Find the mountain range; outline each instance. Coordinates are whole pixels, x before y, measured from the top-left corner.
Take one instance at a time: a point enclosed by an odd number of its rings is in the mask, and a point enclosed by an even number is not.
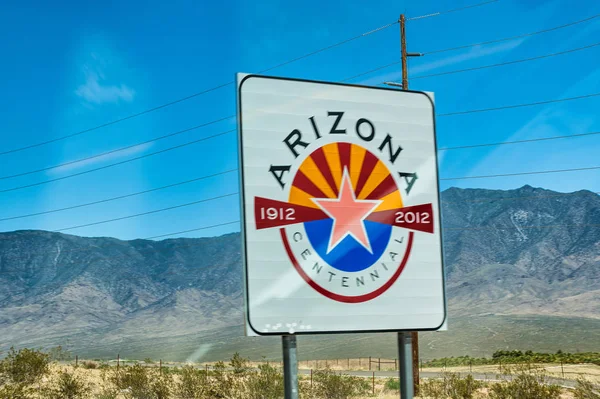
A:
[[[110,357],[117,352],[130,356],[162,356],[179,360],[214,359],[241,347],[254,355],[276,356],[280,346],[271,338],[243,338],[242,266],[240,260],[240,236],[236,233],[210,238],[178,238],[159,241],[141,240],[126,241],[103,237],[90,238],[43,231],[24,230],[0,234],[0,352],[11,346],[46,347],[61,345],[90,357]],[[423,348],[431,357],[440,353],[440,342],[445,354],[487,353],[493,350],[537,341],[531,338],[549,326],[577,326],[576,337],[556,331],[566,342],[552,345],[570,345],[583,349],[600,345],[600,235],[600,196],[587,190],[565,194],[525,185],[517,190],[449,189],[442,193],[442,214],[447,292],[449,307],[449,332],[426,333]],[[307,349],[304,356],[334,357],[331,337],[306,339]],[[353,356],[369,356],[374,351],[389,350],[378,346],[378,335],[369,335],[362,353],[356,348]],[[472,347],[474,330],[489,335],[478,349]],[[356,336],[338,336],[337,342],[352,341]],[[522,331],[520,338],[506,338],[515,331]],[[452,341],[451,352],[443,343]],[[547,341],[541,349],[552,350]]]

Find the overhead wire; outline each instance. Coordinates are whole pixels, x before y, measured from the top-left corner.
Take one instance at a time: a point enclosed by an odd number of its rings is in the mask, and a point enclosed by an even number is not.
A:
[[[87,227],[119,221],[147,215],[154,214],[171,210],[189,206],[195,205],[229,197],[234,196],[240,194],[237,192],[225,194],[195,201],[177,205],[144,212],[125,216],[121,217],[103,220],[95,222],[89,223],[57,229],[53,230],[53,232],[60,232],[72,230]]]
[[[596,14],[580,20],[546,29],[508,37],[474,43],[441,49],[422,52],[420,54],[423,56],[458,50],[503,42],[536,35],[550,32],[584,23],[600,17],[600,14]],[[346,79],[341,81],[353,80],[352,79],[366,75],[373,72],[388,68],[392,66],[398,65],[402,62],[399,60],[375,68]]]
[[[467,145],[456,146],[452,147],[446,147],[438,148],[437,151],[448,151],[453,150],[475,148],[492,146],[505,145],[520,144],[525,143],[545,141],[561,139],[567,139],[583,137],[589,136],[596,135],[600,134],[600,132],[591,132],[587,133],[575,134],[569,135],[565,135],[528,139],[509,141],[498,142],[492,143],[487,143]]]
[[[174,137],[178,135],[192,131],[230,119],[235,118],[236,115],[232,115],[204,123],[188,128],[140,142],[94,155],[63,163],[55,165],[37,169],[19,173],[11,175],[1,176],[0,180],[2,180],[19,177],[55,169],[83,162],[113,154],[137,147],[159,141],[168,138]]]
[[[409,77],[412,80],[428,78],[446,75],[454,74],[472,71],[485,69],[509,65],[527,62],[537,60],[548,58],[580,51],[600,46],[600,41],[592,44],[585,46],[567,50],[538,56],[492,64],[462,69],[436,73],[424,75],[418,75]]]
[[[229,119],[234,118],[236,115],[230,115],[192,128],[161,136],[148,140],[91,156],[60,164],[29,171],[0,177],[0,180],[18,177],[54,169],[119,152],[156,141],[171,137],[193,130]],[[535,57],[489,65],[438,73],[434,74],[412,76],[411,79],[419,79],[471,71],[513,64],[541,59],[591,48],[600,45],[600,43],[596,43],[591,45],[564,51]],[[587,18],[558,26],[538,31],[506,38],[432,51],[427,52],[423,54],[431,54],[504,41],[548,32],[587,22],[600,16],[600,13]],[[399,64],[400,60],[378,67],[342,80],[344,82]],[[394,22],[383,26],[333,45],[334,47],[381,30],[386,29],[397,22]],[[329,46],[308,54],[264,70],[263,72],[297,61],[299,59],[313,55],[319,52],[328,50],[331,46]]]
[[[239,195],[239,191],[191,202],[158,209],[121,217],[103,220],[69,227],[53,230],[53,232],[59,232],[71,230],[102,224],[153,214],[198,204],[225,198],[237,195]],[[550,170],[512,173],[474,176],[466,176],[450,178],[439,178],[440,181],[473,179],[490,178],[512,176],[557,173],[570,172],[588,170],[595,170],[600,169],[600,165],[594,167],[578,168],[570,169]]]
[[[153,236],[144,238],[146,240],[151,240],[153,239],[176,235],[189,233],[212,228],[220,227],[233,224],[238,224],[242,221],[238,220],[228,222],[207,226],[185,230],[181,231],[158,235]]]
[[[170,151],[204,141],[236,131],[236,129],[232,129],[227,131],[212,135],[161,150],[125,160],[106,165],[96,168],[76,173],[56,178],[1,190],[0,193],[4,193],[37,186],[78,176],[120,165],[159,154]],[[494,111],[541,105],[546,104],[570,101],[600,96],[600,93],[592,93],[590,94],[567,98],[512,105],[481,109],[470,110],[439,114],[435,116],[442,117]]]
[[[424,19],[438,16],[456,12],[465,10],[482,6],[487,5],[491,3],[497,2],[499,0],[489,0],[479,3],[470,5],[442,11],[427,14],[414,17],[410,17],[406,19],[408,21]]]
[[[206,123],[141,142],[83,158],[55,165],[6,176],[0,176],[0,180],[9,179],[46,171],[98,158],[116,153],[178,135],[220,122],[230,119],[235,118],[236,114],[221,118]],[[600,46],[600,42],[586,46],[555,53],[523,59],[476,67],[437,73],[426,75],[419,75],[410,78],[412,80],[465,72],[507,65],[541,59],[574,52]],[[394,62],[342,80],[342,82],[356,78],[399,63],[400,62]]]
[[[234,84],[236,81],[230,81],[204,90],[199,91],[190,95],[182,97],[172,101],[120,118],[89,128],[65,135],[44,141],[8,150],[0,151],[0,156],[23,151],[33,148],[53,143],[94,131],[106,127],[113,125],[147,114],[154,112],[208,93]],[[257,72],[258,74],[267,72],[312,56],[345,44],[386,29],[398,23],[398,20],[379,27],[333,44],[302,55]]]
[[[541,30],[518,35],[497,39],[485,41],[474,43],[453,47],[441,49],[422,52],[421,54],[426,55],[436,54],[446,52],[481,46],[485,45],[498,43],[536,35],[550,32],[562,29],[584,23],[592,20],[596,18],[600,17],[600,14],[596,14],[589,17],[580,20],[546,29]]]
[[[88,170],[63,176],[38,182],[0,190],[0,193],[10,192],[18,190],[46,184],[67,179],[70,178],[106,169],[138,160],[188,146],[211,139],[222,136],[237,130],[234,129],[222,132],[191,141],[164,149],[157,151],[145,154],[132,158]]]
[[[222,176],[226,174],[239,171],[235,168],[224,171],[179,182],[170,184],[163,186],[118,196],[81,204],[39,212],[20,215],[10,217],[0,218],[0,222],[48,214],[64,211],[85,207],[118,200],[132,197],[162,190],[192,183],[214,177]]]
[[[461,111],[439,114],[435,115],[438,117],[442,117],[475,113],[495,111],[507,109],[512,109],[517,108],[534,106],[561,102],[578,100],[593,97],[600,96],[600,93],[592,93],[590,94],[577,96],[573,97],[551,100],[542,101],[536,102],[511,105],[480,109],[471,110],[465,111]]]

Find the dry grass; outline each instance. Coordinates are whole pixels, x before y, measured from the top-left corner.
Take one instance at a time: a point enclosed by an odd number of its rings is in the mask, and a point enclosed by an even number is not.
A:
[[[80,367],[75,367],[70,364],[50,364],[50,374],[41,381],[42,385],[51,383],[61,371],[71,373],[75,376],[82,378],[91,388],[92,397],[99,395],[104,387],[108,385],[106,378],[107,371],[99,368],[87,368],[81,367],[84,361],[80,361]],[[530,366],[550,377],[562,377],[563,369],[565,378],[574,380],[581,376],[596,384],[600,384],[600,366],[590,365],[564,365],[562,370],[560,364],[539,364]],[[300,362],[299,367],[303,369],[314,369],[328,366],[334,370],[347,370],[350,363],[350,370],[368,370],[368,359],[344,359],[338,360]],[[386,399],[397,398],[399,395],[398,391],[389,391],[385,389],[386,378],[376,378],[374,393],[359,398],[362,399],[371,398]],[[495,365],[487,365],[485,366],[473,366],[471,370],[475,373],[488,374],[491,380],[502,371]],[[464,367],[434,368],[427,368],[422,371],[430,372],[453,372],[462,373],[469,372],[469,366]],[[573,399],[573,394],[568,390],[564,390],[560,399]],[[381,370],[394,370],[394,364],[384,366],[385,363],[381,363]],[[481,388],[479,392],[479,397],[483,398],[487,397],[487,388]],[[164,367],[174,366],[181,367],[183,363],[163,363]],[[200,368],[207,367],[212,370],[214,363],[195,365]],[[249,367],[256,367],[267,362],[252,362]],[[278,367],[280,362],[269,362],[271,366]],[[377,363],[372,364],[371,369],[377,371]],[[310,376],[301,376],[302,380],[307,381]],[[148,365],[150,367],[158,367],[158,361],[154,364]],[[179,375],[173,375],[175,382],[179,379]],[[117,396],[118,399],[124,399],[124,396]],[[369,385],[373,382],[369,377]],[[114,365],[110,368],[114,370]]]

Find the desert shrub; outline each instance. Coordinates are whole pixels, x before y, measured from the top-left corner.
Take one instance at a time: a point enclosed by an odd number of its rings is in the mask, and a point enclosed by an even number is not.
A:
[[[441,379],[435,379],[423,380],[420,385],[420,392],[423,397],[437,398],[466,399],[473,398],[478,389],[482,387],[482,383],[474,379],[471,375],[467,375],[465,378],[461,378],[459,374],[455,373],[444,373]]]
[[[147,396],[144,398],[159,399],[166,399],[171,398],[174,390],[174,385],[173,380],[171,376],[167,374],[162,374],[152,373],[152,382],[150,388],[151,395]]]
[[[220,361],[215,364],[213,368],[208,386],[207,397],[218,399],[223,398],[229,398],[233,397],[237,387],[235,383],[236,381],[229,376],[226,371],[226,367],[224,363]]]
[[[600,399],[600,389],[596,388],[591,382],[582,378],[577,378],[577,384],[574,390],[573,389],[573,394],[575,399]]]
[[[82,378],[77,376],[72,373],[65,371],[60,371],[57,376],[51,387],[48,388],[44,393],[44,397],[50,399],[82,399],[90,397],[91,388]]]
[[[539,363],[558,363],[560,362],[573,364],[584,363],[592,363],[600,366],[600,352],[571,353],[559,351],[555,353],[540,353],[529,350],[524,352],[517,350],[501,350],[494,352],[491,358],[474,358],[466,356],[453,357],[429,360],[424,362],[424,367],[434,367],[476,365],[488,365],[492,364],[501,365],[510,363],[515,364],[520,363],[524,364]]]
[[[149,364],[153,364],[154,362],[151,358],[147,357],[149,358],[145,358],[143,361],[144,363]]]
[[[400,383],[399,379],[395,378],[388,378],[385,383],[385,389],[393,391],[396,391],[400,389]]]
[[[135,394],[139,392],[143,392],[148,389],[149,381],[147,370],[143,367],[138,365],[132,366],[125,366],[118,369],[113,369],[113,373],[111,379],[115,386],[119,389],[128,391]]]
[[[48,350],[48,354],[50,358],[51,361],[67,361],[72,360],[72,354],[61,346],[57,346]]]
[[[208,379],[206,373],[203,371],[196,369],[192,366],[187,365],[181,368],[179,381],[176,388],[177,397],[183,399],[201,399],[205,397],[208,391]]]
[[[284,394],[284,388],[283,375],[275,368],[269,365],[262,364],[257,367],[259,368],[258,372],[251,373],[249,377],[246,385],[249,398],[252,399],[262,399],[267,398],[272,399],[283,398]]]
[[[85,369],[95,369],[99,368],[99,364],[93,361],[84,361],[82,362],[81,363],[81,367]]]
[[[363,378],[337,374],[329,368],[315,371],[313,378],[315,383],[313,388],[313,392],[316,397],[332,399],[346,399],[366,394],[369,390],[369,383]]]
[[[21,349],[18,351],[11,347],[6,358],[0,361],[0,371],[1,379],[11,384],[17,384],[30,385],[36,382],[49,373],[49,355],[40,351],[28,349]]]
[[[149,370],[138,364],[131,366],[126,366],[118,370],[114,370],[110,379],[117,388],[122,391],[127,399],[165,399],[170,398],[173,390],[173,381],[170,375],[161,374],[156,370]]]
[[[33,399],[33,390],[25,384],[21,383],[8,383],[0,387],[0,399]]]
[[[233,369],[233,373],[238,375],[247,373],[249,370],[249,360],[242,357],[236,352],[233,356],[230,361],[230,365]]]
[[[561,391],[560,386],[548,384],[546,376],[527,373],[522,373],[515,376],[513,380],[492,384],[490,389],[489,396],[492,399],[559,399]]]

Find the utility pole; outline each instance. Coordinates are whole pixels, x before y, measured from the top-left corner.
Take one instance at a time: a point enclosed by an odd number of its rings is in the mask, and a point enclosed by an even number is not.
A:
[[[417,57],[423,55],[420,53],[407,53],[406,36],[406,19],[404,14],[401,14],[399,19],[400,29],[401,60],[402,70],[402,82],[401,86],[402,90],[408,90],[409,86],[408,79],[408,57]],[[401,332],[398,335],[398,343],[404,342],[406,346],[412,340],[412,382],[414,395],[419,395],[419,349],[418,332],[411,332],[410,341],[406,340],[405,333]],[[392,85],[399,86],[399,85],[391,83]]]

